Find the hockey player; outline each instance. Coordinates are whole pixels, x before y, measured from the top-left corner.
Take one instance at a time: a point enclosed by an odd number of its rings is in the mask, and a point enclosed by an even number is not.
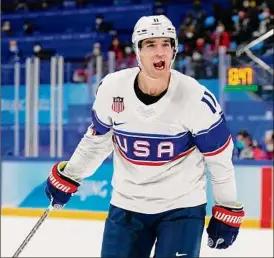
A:
[[[107,75],[101,82],[92,111],[92,122],[69,161],[57,163],[53,168],[47,181],[46,192],[54,204],[65,205],[80,185],[84,178],[93,174],[107,156],[114,150],[114,169],[112,181],[113,191],[108,217],[105,224],[101,254],[102,257],[115,257],[145,258],[149,256],[155,242],[155,257],[199,257],[206,211],[206,183],[205,164],[209,169],[215,204],[207,230],[208,236],[208,245],[213,248],[224,249],[230,246],[235,240],[244,215],[243,206],[237,203],[234,169],[231,159],[233,144],[222,110],[212,93],[194,79],[171,69],[177,50],[177,40],[176,31],[170,20],[165,15],[141,17],[135,26],[132,39],[139,67],[124,70]]]

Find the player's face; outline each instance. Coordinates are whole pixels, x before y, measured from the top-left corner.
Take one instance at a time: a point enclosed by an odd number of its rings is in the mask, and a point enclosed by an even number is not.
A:
[[[153,77],[158,77],[170,72],[170,66],[172,59],[173,55],[174,47],[171,46],[171,40],[168,38],[149,38],[151,39],[147,39],[143,40],[140,52],[140,60],[142,65],[147,72]]]

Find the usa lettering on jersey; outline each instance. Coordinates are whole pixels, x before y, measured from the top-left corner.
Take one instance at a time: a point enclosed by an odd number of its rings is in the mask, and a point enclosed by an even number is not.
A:
[[[116,130],[115,129],[114,140],[122,157],[134,164],[139,165],[150,165],[155,166],[164,164],[187,155],[195,149],[192,139],[190,134],[186,132],[171,136],[165,135],[141,134],[124,132]]]
[[[150,154],[152,153],[151,146],[149,142],[149,141],[140,140],[136,140],[133,144],[133,154],[137,157],[142,157],[147,158],[152,155]],[[161,143],[160,141],[156,147],[156,154],[157,158],[161,159],[165,153],[169,158],[173,158],[174,156],[174,145],[172,142],[168,142],[162,141]],[[127,138],[122,138],[123,142],[120,141],[121,137],[116,136],[116,139],[119,146],[126,154],[128,151],[128,147]]]

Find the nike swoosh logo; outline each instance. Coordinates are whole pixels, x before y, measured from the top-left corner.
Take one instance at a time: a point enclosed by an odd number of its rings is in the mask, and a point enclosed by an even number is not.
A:
[[[176,255],[175,253],[176,257],[186,256],[188,254],[181,253],[181,254],[177,252],[176,251]]]
[[[114,122],[114,124],[113,122],[114,126],[118,126],[124,124],[125,124],[125,122],[119,123]]]

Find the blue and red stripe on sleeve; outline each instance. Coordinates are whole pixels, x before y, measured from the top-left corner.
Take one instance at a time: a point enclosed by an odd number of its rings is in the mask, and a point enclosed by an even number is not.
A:
[[[229,144],[232,138],[223,115],[221,117],[218,121],[211,125],[208,129],[202,130],[193,135],[193,139],[195,144],[204,156],[211,156],[219,154],[221,152],[229,146]]]
[[[107,133],[111,129],[112,125],[109,125],[101,121],[98,117],[95,110],[93,108],[91,112],[92,120],[92,124],[90,125],[90,129],[91,129],[93,134],[99,135],[103,135]]]

